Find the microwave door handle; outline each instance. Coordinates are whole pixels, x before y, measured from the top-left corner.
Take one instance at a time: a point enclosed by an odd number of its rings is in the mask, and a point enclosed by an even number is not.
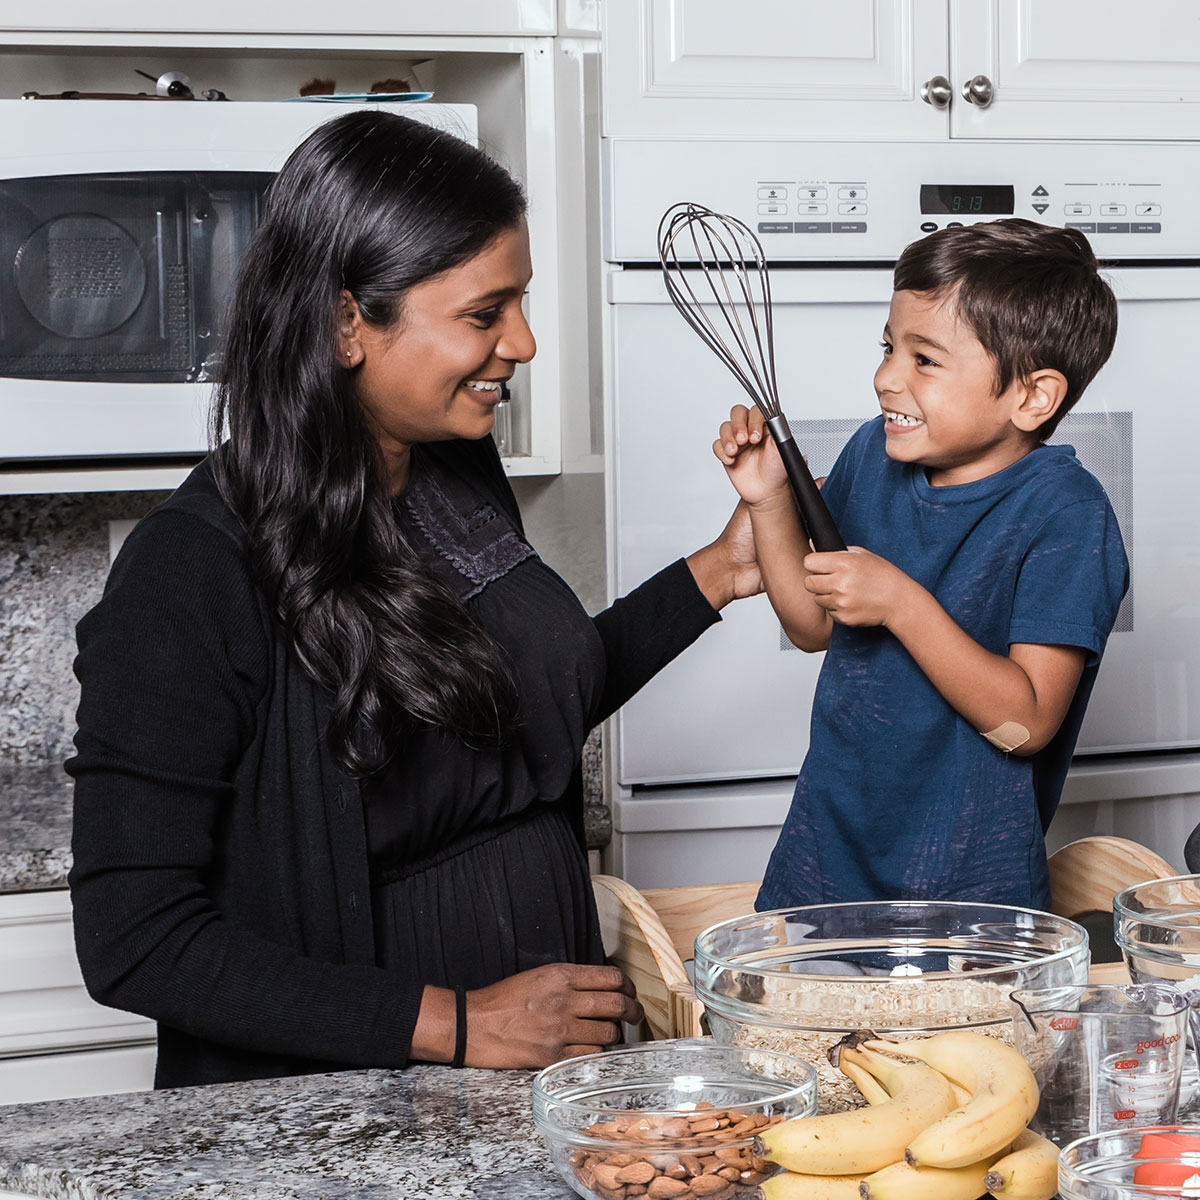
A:
[[[203,364],[215,350],[213,335],[216,325],[213,303],[214,240],[217,221],[214,198],[201,186],[189,199],[186,247],[188,271],[189,304],[194,314],[192,329],[194,341],[193,360],[198,377],[204,377]]]
[[[155,249],[157,288],[158,337],[165,342],[168,335],[168,328],[166,308],[167,296],[167,268],[165,252],[166,225],[164,212],[160,207],[155,213]]]

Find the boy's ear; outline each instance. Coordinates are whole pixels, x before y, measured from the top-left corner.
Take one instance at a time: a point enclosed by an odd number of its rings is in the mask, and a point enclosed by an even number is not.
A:
[[[1039,427],[1056,414],[1066,398],[1068,389],[1067,381],[1062,372],[1051,368],[1040,368],[1035,370],[1024,380],[1019,396],[1019,401],[1011,416],[1012,423],[1019,429],[1028,432],[1036,432]]]

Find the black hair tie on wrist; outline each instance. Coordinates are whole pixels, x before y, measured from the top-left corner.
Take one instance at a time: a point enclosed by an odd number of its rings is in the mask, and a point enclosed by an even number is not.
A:
[[[454,1056],[451,1064],[453,1068],[462,1068],[464,1064],[467,1034],[466,996],[465,988],[459,985],[454,986],[456,1009],[456,1032]]]

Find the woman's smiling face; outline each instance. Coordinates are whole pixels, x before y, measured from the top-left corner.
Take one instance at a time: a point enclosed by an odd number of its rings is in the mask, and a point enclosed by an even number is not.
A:
[[[393,491],[401,490],[408,481],[409,453],[413,444],[458,438],[479,439],[491,433],[503,382],[510,379],[517,364],[530,361],[537,347],[521,306],[532,275],[528,231],[523,220],[518,226],[501,232],[475,257],[439,276],[413,287],[405,297],[397,323],[381,330],[365,324],[352,301],[346,296],[348,316],[341,343],[342,363],[354,371],[355,392],[380,442]]]

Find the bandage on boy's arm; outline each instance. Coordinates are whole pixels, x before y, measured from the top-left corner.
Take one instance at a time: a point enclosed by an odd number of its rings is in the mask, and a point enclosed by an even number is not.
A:
[[[1087,651],[1077,646],[1013,643],[1007,656],[993,654],[972,639],[925,589],[919,589],[919,596],[888,625],[948,703],[997,748],[1023,756],[1034,754],[1052,739],[1065,716],[1087,660]]]
[[[768,598],[787,636],[800,649],[811,652],[822,651],[829,646],[833,620],[827,611],[817,604],[803,584],[807,574],[802,561],[810,548],[790,490],[784,487],[771,501],[749,506],[758,564]]]

